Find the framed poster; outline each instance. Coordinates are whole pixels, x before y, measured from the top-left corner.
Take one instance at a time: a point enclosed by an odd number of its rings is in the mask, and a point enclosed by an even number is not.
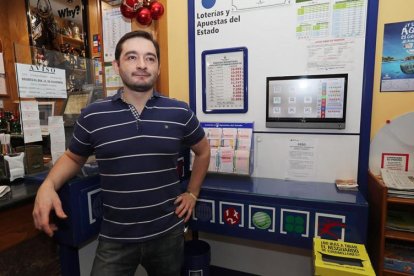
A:
[[[384,32],[383,51],[381,69],[381,92],[397,92],[414,91],[414,21],[403,22],[384,24]]]
[[[202,51],[202,104],[204,113],[246,113],[248,109],[248,53],[247,48],[243,47],[233,48],[210,50]]]

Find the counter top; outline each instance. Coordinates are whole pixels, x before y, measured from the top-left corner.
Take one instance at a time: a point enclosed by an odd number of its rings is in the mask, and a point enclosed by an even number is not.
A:
[[[26,202],[33,201],[36,195],[38,189],[43,180],[47,173],[41,173],[37,175],[37,178],[33,178],[32,176],[25,177],[24,179],[10,185],[11,191],[2,197],[0,199],[0,211],[19,205]]]
[[[2,211],[6,209],[11,208],[17,205],[30,201],[34,199],[38,189],[39,185],[39,184],[30,183],[26,183],[23,181],[19,183],[10,185],[11,191],[2,197],[0,199],[0,211]]]
[[[358,204],[367,205],[367,202],[360,192],[356,191],[338,191],[334,183],[312,182],[303,182],[299,181],[275,179],[255,177],[232,175],[208,174],[204,180],[201,190],[206,190],[220,192],[227,192],[239,194],[253,195],[276,198],[285,198],[312,201],[318,201],[335,202],[349,204]]]

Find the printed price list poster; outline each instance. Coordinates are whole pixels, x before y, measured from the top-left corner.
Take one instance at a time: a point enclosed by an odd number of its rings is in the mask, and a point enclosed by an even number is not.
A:
[[[247,83],[246,76],[247,70],[246,66],[247,60],[247,49],[243,48],[236,50],[226,50],[204,51],[203,56],[203,109],[205,113],[225,113],[229,112],[234,113],[243,113],[247,111]]]
[[[296,28],[296,34],[298,39],[308,39],[312,38],[325,37],[329,35],[329,23],[330,10],[329,3],[316,3],[318,4],[304,5],[299,7],[297,11],[297,18],[298,24]]]
[[[114,55],[117,42],[123,35],[131,31],[131,24],[130,20],[124,18],[121,13],[119,7],[113,8],[103,9],[102,17],[103,27],[103,40],[105,53],[104,54],[104,62],[111,62],[115,59],[115,55]]]
[[[333,7],[333,11],[332,36],[337,37],[349,37],[362,36],[364,35],[365,17],[365,0],[345,0],[343,1],[336,1]]]

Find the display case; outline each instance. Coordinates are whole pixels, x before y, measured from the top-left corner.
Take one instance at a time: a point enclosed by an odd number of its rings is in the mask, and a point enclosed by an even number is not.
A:
[[[74,125],[82,110],[89,104],[106,96],[102,85],[96,82],[95,64],[97,61],[66,52],[54,51],[41,48],[15,44],[16,61],[16,71],[18,90],[18,108],[20,115],[22,132],[14,134],[14,141],[19,140],[19,143],[13,142],[14,146],[27,154],[27,150],[35,145],[43,147],[43,151],[35,151],[43,156],[30,156],[38,160],[43,158],[46,164],[49,160],[54,162],[64,153],[72,135]],[[60,39],[71,45],[81,46],[83,42],[61,35]],[[80,101],[80,96],[86,95]],[[49,166],[44,166],[45,170]]]
[[[81,0],[59,1],[61,0],[26,0],[26,4],[28,28],[30,39],[30,45],[35,47],[42,48],[49,50],[59,50],[62,44],[68,44],[76,49],[84,50],[88,47],[87,40],[86,24],[87,20],[87,14],[85,8],[85,1]]]

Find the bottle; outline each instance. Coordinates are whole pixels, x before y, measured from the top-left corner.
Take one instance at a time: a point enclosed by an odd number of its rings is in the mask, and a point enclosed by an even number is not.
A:
[[[5,118],[5,114],[3,110],[1,110],[0,113],[0,133],[7,133],[7,123]]]
[[[7,110],[4,113],[4,119],[5,123],[6,133],[10,133],[11,116],[11,112]]]
[[[18,111],[16,111],[16,112],[12,114],[12,117],[10,121],[10,132],[14,134],[20,134],[21,132],[21,127],[20,120],[18,115]]]

